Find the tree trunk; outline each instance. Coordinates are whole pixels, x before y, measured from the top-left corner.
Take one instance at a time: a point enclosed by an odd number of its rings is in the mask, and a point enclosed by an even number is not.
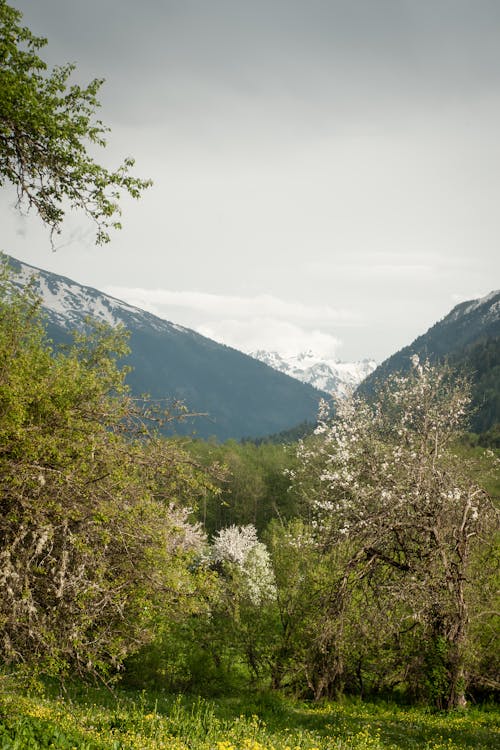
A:
[[[465,674],[463,660],[463,642],[453,644],[450,656],[450,669],[449,694],[446,708],[450,710],[458,708],[465,708],[467,704],[465,693]]]

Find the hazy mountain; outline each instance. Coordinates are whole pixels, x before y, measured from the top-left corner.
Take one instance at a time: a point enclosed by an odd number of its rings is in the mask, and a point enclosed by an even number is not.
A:
[[[192,412],[208,413],[207,417],[199,417],[180,429],[204,437],[215,436],[220,439],[263,436],[289,429],[302,422],[315,420],[319,401],[323,394],[311,386],[277,371],[247,355],[206,338],[191,330],[170,322],[64,277],[10,259],[13,267],[18,271],[17,282],[22,287],[34,273],[47,323],[48,336],[57,344],[68,341],[72,330],[83,328],[88,315],[113,326],[122,323],[130,333],[131,354],[124,362],[134,369],[126,378],[134,394],[148,393],[155,398],[181,399]]]
[[[432,361],[448,361],[456,368],[470,373],[473,384],[474,411],[471,421],[472,428],[477,431],[487,430],[500,421],[500,291],[494,291],[482,298],[461,303],[452,309],[450,313],[413,342],[384,361],[361,385],[359,391],[366,393],[373,392],[377,382],[383,382],[391,373],[409,371],[412,355],[417,354],[422,358],[428,358]]]
[[[295,355],[286,357],[274,351],[257,350],[250,355],[277,370],[328,393],[342,397],[357,387],[361,381],[369,375],[377,367],[374,360],[365,359],[361,361],[349,363],[330,358],[321,357],[309,350]]]

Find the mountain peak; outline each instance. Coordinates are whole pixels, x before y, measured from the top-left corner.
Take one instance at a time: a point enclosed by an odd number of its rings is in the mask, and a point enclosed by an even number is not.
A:
[[[500,320],[500,290],[495,290],[480,298],[463,302],[455,306],[447,316],[443,320],[443,322],[457,320],[465,316],[476,315],[482,316],[486,320],[492,322]]]
[[[500,291],[497,290],[477,299],[462,302],[454,307],[448,314],[410,344],[394,354],[382,363],[366,380],[361,387],[361,392],[367,394],[373,393],[379,385],[395,372],[404,373],[409,371],[413,357],[417,356],[435,362],[448,362],[455,368],[469,373],[472,383],[473,413],[471,419],[471,425],[474,430],[480,432],[488,429],[500,420],[500,413],[497,384],[499,380],[500,368]]]
[[[256,350],[249,355],[277,370],[328,393],[341,397],[357,387],[357,385],[375,369],[376,361],[367,358],[357,362],[344,362],[332,357],[325,357],[317,354],[310,350],[303,351],[296,354],[286,355],[274,351]]]

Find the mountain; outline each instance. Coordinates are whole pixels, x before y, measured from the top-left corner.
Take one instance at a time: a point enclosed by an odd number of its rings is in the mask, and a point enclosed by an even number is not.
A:
[[[342,397],[358,386],[360,382],[370,374],[376,367],[375,361],[367,359],[361,361],[350,363],[318,356],[311,351],[302,352],[296,355],[286,357],[274,351],[257,350],[251,353],[251,356],[275,369],[325,392]]]
[[[203,439],[214,435],[219,440],[259,437],[289,429],[302,422],[316,420],[319,400],[326,395],[310,386],[277,371],[241,352],[213,341],[195,332],[64,277],[45,271],[9,258],[11,266],[18,272],[13,279],[21,287],[32,277],[36,275],[36,287],[41,297],[48,335],[56,345],[70,341],[70,331],[85,328],[85,317],[90,316],[113,326],[123,324],[130,333],[131,354],[122,362],[134,368],[126,378],[134,395],[147,393],[152,397],[183,401],[191,412],[204,414],[176,427],[177,432],[194,432]]]
[[[457,370],[469,372],[472,380],[473,410],[470,427],[476,432],[484,432],[500,422],[500,291],[496,290],[481,298],[461,303],[452,309],[450,313],[410,344],[387,359],[360,385],[359,392],[367,394],[374,392],[377,383],[382,382],[392,373],[409,371],[411,365],[411,357],[415,354],[434,362],[447,360]]]

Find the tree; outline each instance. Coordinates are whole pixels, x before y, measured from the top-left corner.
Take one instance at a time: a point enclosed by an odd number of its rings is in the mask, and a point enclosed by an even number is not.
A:
[[[75,673],[105,675],[152,637],[158,617],[184,616],[196,608],[196,587],[190,567],[191,555],[199,550],[205,538],[199,526],[189,523],[189,507],[206,488],[205,478],[178,445],[148,434],[123,382],[124,373],[115,362],[126,350],[123,332],[101,326],[64,352],[52,352],[39,318],[39,302],[30,288],[18,292],[3,268],[0,280],[0,490],[0,660],[25,667],[29,672],[63,674],[71,668]]]
[[[105,136],[109,129],[95,116],[99,103],[97,96],[103,80],[96,79],[83,88],[69,82],[75,65],[67,64],[48,72],[46,63],[37,54],[48,43],[46,39],[34,36],[29,29],[20,25],[22,14],[4,1],[0,0],[0,185],[11,183],[17,190],[18,206],[34,207],[53,235],[60,232],[67,208],[82,210],[96,224],[96,243],[108,243],[110,229],[120,228],[118,199],[124,191],[136,199],[151,182],[134,177],[128,174],[135,161],[128,157],[115,171],[109,171],[92,158],[89,151],[95,146],[106,146]]]
[[[325,551],[319,543],[312,528],[298,518],[284,525],[275,521],[270,524],[267,534],[276,581],[277,594],[278,624],[272,656],[271,675],[273,688],[293,689],[296,694],[318,699],[326,695],[332,697],[337,687],[337,678],[343,671],[340,638],[342,627],[338,616],[343,607],[342,597],[331,596],[339,570],[339,548]]]
[[[213,606],[214,643],[219,643],[219,654],[214,655],[220,659],[224,653],[230,656],[231,670],[241,662],[245,663],[254,679],[262,679],[269,669],[276,612],[275,606],[276,594],[275,580],[268,550],[258,539],[256,528],[251,524],[239,527],[234,525],[221,529],[215,534],[210,550],[210,559],[212,566],[219,574],[219,595]]]
[[[324,409],[314,442],[301,445],[300,452],[301,468],[295,478],[296,486],[304,482],[315,517],[317,533],[326,549],[348,542],[353,549],[334,595],[338,597],[349,583],[351,592],[359,592],[361,584],[373,592],[374,601],[393,602],[385,623],[399,638],[404,631],[418,633],[419,645],[413,656],[419,686],[439,706],[451,708],[465,703],[466,664],[471,602],[474,598],[474,581],[470,579],[471,559],[482,539],[487,544],[494,519],[494,510],[487,493],[475,484],[462,460],[456,459],[449,448],[464,424],[469,398],[467,381],[454,377],[452,371],[415,360],[411,375],[391,377],[372,404],[355,397],[339,405],[336,418],[330,421]],[[311,471],[316,481],[311,488]]]
[[[233,525],[218,531],[215,536],[211,550],[213,562],[221,567],[227,577],[239,579],[236,587],[237,595],[248,599],[253,606],[260,607],[264,602],[274,600],[276,594],[274,581],[274,577],[270,563],[269,554],[264,544],[258,540],[257,532],[254,526],[250,524],[240,527]]]

